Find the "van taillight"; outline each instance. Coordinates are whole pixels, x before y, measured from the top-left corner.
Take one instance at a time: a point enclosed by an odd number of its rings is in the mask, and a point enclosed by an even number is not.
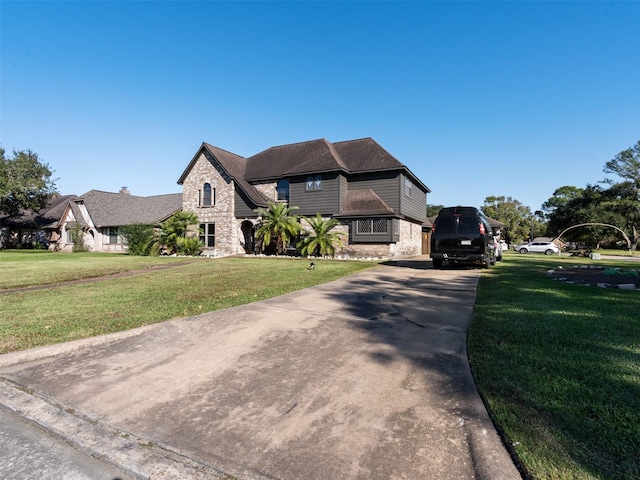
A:
[[[432,226],[431,234],[432,232],[432,234],[435,233],[436,228],[436,224],[434,223]]]
[[[483,235],[486,233],[485,230],[484,224],[483,223],[479,223],[479,226],[480,234]]]

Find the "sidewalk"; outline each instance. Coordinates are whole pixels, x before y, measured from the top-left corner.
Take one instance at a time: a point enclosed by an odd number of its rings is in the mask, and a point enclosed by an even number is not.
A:
[[[349,277],[261,302],[102,337],[0,356],[0,404],[107,462],[138,478],[216,478],[308,480],[343,479],[516,479],[520,477],[490,421],[471,378],[465,344],[480,270],[425,268],[431,264],[423,257],[375,268]]]

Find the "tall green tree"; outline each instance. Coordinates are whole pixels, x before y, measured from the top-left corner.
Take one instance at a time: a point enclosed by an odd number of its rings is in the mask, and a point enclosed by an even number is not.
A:
[[[320,213],[317,213],[315,217],[302,217],[310,226],[313,233],[307,236],[297,243],[297,247],[302,255],[319,256],[334,256],[336,248],[342,244],[343,233],[332,231],[335,227],[339,225],[339,221],[333,218],[327,219],[323,219]]]
[[[619,153],[611,160],[606,163],[603,171],[606,173],[612,173],[616,174],[623,179],[632,182],[640,191],[640,139],[635,145]]]
[[[256,233],[256,238],[261,241],[264,247],[268,247],[273,241],[275,244],[275,250],[277,255],[283,253],[290,242],[300,231],[301,227],[299,221],[299,217],[292,212],[299,208],[282,202],[269,202],[268,209],[256,209],[255,212],[262,217],[259,223],[259,227]]]
[[[626,226],[627,234],[630,236],[632,244],[632,250],[635,251],[640,240],[640,139],[635,145],[619,153],[611,160],[606,163],[604,169],[604,173],[614,173],[624,180],[622,183],[612,185],[616,188],[615,193],[619,194],[617,203],[615,207],[617,212],[624,216],[624,222]],[[609,183],[614,183],[610,180],[605,180]]]
[[[581,197],[585,189],[572,186],[562,186],[555,190],[552,196],[542,205],[542,209],[547,216],[558,208],[564,207],[567,203],[576,198]]]
[[[502,230],[502,237],[506,242],[510,244],[518,242],[530,236],[531,229],[532,215],[530,208],[524,205],[511,197],[499,196],[486,197],[482,208],[483,212],[488,216],[499,221],[505,225]],[[535,231],[543,231],[542,226],[538,225]]]
[[[600,223],[613,225],[624,230],[625,220],[623,213],[624,197],[630,193],[621,188],[619,183],[607,189],[599,185],[587,185],[579,195],[558,206],[549,213],[548,228],[554,235],[558,235],[568,228],[584,223]],[[570,230],[563,235],[563,240],[593,245],[597,247],[604,242],[612,242],[621,237],[613,228],[597,225],[593,225]]]
[[[0,211],[10,216],[14,216],[22,209],[37,211],[45,206],[50,198],[56,191],[55,182],[51,178],[53,172],[48,165],[42,162],[36,153],[30,150],[22,151],[13,151],[13,156],[5,156],[5,150],[0,147]]]

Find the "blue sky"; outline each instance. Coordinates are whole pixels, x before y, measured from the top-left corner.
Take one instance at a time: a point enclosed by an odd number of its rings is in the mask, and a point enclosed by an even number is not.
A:
[[[136,196],[181,192],[177,180],[203,141],[247,157],[271,146],[323,138],[333,142],[371,136],[429,186],[428,204],[481,206],[487,196],[511,196],[536,211],[560,186],[594,184],[605,178],[603,164],[640,139],[640,1],[609,2],[358,2],[18,1],[1,0],[0,145],[8,151],[32,149],[53,169],[60,193],[78,195],[92,189],[116,192],[124,185]]]

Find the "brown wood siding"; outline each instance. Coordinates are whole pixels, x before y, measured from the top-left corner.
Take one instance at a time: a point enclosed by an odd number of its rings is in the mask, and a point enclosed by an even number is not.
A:
[[[378,173],[354,175],[349,178],[348,185],[349,190],[362,189],[371,189],[390,207],[396,212],[400,212],[400,201],[399,188],[401,175],[397,172],[382,172]]]
[[[235,191],[234,210],[235,210],[234,214],[236,218],[256,218],[257,214],[253,210],[257,207],[252,204],[249,199],[236,188]]]
[[[320,190],[306,190],[306,184],[307,176],[301,177],[295,177],[290,179],[290,194],[289,205],[300,207],[294,213],[298,215],[313,216],[318,213],[324,216],[328,216],[339,213],[340,209],[341,193],[341,176],[336,173],[322,174],[322,186]]]
[[[407,196],[405,191],[406,189],[405,182],[406,176],[402,175],[400,177],[400,208],[399,213],[407,217],[422,223],[426,222],[426,192],[422,191],[415,182],[412,181],[411,196]]]
[[[341,174],[338,176],[339,186],[339,208],[338,212],[342,211],[345,205],[347,192],[348,192],[348,181],[345,175]]]

